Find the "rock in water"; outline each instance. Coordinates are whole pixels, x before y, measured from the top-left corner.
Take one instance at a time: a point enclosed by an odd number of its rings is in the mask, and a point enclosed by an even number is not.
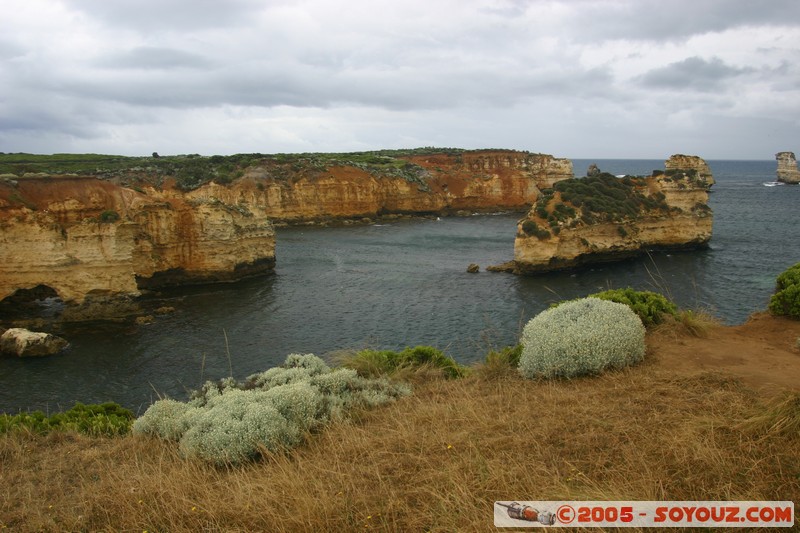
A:
[[[54,355],[59,353],[66,349],[69,345],[67,341],[61,338],[47,333],[39,332],[34,332],[21,328],[12,328],[5,331],[0,338],[0,352],[21,357],[32,357]]]
[[[471,264],[467,267],[467,272],[470,273],[478,273],[480,270],[480,268],[478,264],[473,264],[475,263]]]
[[[800,172],[797,167],[797,161],[796,161],[794,152],[780,152],[776,154],[776,159],[778,164],[777,173],[777,180],[789,184],[800,184]]]

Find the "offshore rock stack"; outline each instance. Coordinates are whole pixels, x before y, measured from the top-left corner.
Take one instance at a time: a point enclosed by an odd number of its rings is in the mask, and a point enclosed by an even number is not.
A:
[[[547,191],[519,224],[515,244],[514,261],[487,270],[527,274],[572,268],[591,263],[614,261],[645,253],[650,250],[687,250],[707,247],[712,234],[713,214],[708,205],[708,191],[715,181],[707,164],[701,157],[676,154],[665,161],[665,171],[654,171],[652,176],[619,178],[597,171],[593,177],[559,182]]]
[[[776,159],[778,164],[777,173],[777,181],[790,184],[800,184],[800,172],[797,167],[797,161],[796,161],[794,152],[780,152],[776,154]]]

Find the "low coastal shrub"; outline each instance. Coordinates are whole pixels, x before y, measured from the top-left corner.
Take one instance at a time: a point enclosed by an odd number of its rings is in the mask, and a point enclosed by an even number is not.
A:
[[[383,379],[366,379],[351,369],[331,369],[323,360],[312,354],[292,354],[287,357],[283,366],[252,375],[241,383],[231,378],[206,383],[185,403],[170,399],[156,401],[133,425],[133,433],[151,435],[177,442],[183,456],[202,459],[219,465],[240,463],[256,458],[265,450],[273,452],[299,445],[308,433],[319,429],[330,420],[344,418],[355,409],[378,407],[410,393],[408,386]]]
[[[542,312],[527,323],[522,332],[522,351],[519,363],[519,371],[525,377],[531,379],[539,378],[572,377],[589,374],[596,374],[606,369],[619,368],[631,365],[643,359],[645,352],[645,329],[641,320],[627,305],[596,298],[585,298],[566,302]]]
[[[113,402],[86,405],[79,403],[67,411],[49,416],[40,411],[21,413],[14,415],[0,414],[0,434],[13,431],[26,431],[43,434],[53,431],[73,431],[92,436],[114,436],[123,435],[129,432],[135,416],[131,411]]]
[[[775,293],[772,296],[769,305],[769,310],[776,315],[785,315],[794,318],[800,318],[800,263],[797,263],[782,273],[777,277]]]
[[[662,323],[668,316],[679,320],[682,316],[676,305],[669,300],[663,295],[649,291],[637,291],[631,288],[624,289],[612,289],[588,295],[587,297],[616,302],[628,306],[641,320],[646,327],[651,327]],[[551,304],[551,308],[555,308],[573,300],[569,300]]]
[[[402,369],[411,369],[423,367],[430,367],[440,370],[446,377],[451,378],[463,377],[466,373],[467,369],[457,363],[438,349],[428,346],[417,346],[412,348],[408,347],[400,352],[388,350],[362,350],[350,355],[342,357],[341,362],[344,367],[356,370],[359,375],[369,377],[391,374]]]
[[[661,323],[665,316],[676,316],[678,311],[677,306],[662,295],[651,291],[637,291],[631,288],[613,289],[589,295],[591,297],[620,303],[628,306],[637,314],[647,328],[648,327]]]

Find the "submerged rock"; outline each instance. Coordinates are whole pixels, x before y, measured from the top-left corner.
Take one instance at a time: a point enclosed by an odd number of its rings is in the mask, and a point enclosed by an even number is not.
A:
[[[53,355],[60,353],[69,347],[69,343],[64,339],[51,334],[40,332],[35,332],[22,328],[12,328],[5,331],[0,338],[0,352],[10,355],[14,355],[20,357],[35,357]]]

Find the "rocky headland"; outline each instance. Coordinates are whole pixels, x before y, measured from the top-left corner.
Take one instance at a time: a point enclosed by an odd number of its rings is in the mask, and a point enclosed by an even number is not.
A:
[[[515,241],[514,261],[499,268],[523,274],[572,268],[585,264],[612,261],[641,254],[650,250],[696,249],[706,247],[712,235],[712,210],[707,206],[709,188],[715,183],[705,160],[695,156],[674,155],[665,162],[665,171],[654,171],[650,177],[618,177],[598,172],[584,178],[564,180],[545,190],[526,217],[520,221]]]
[[[700,157],[672,156],[663,171],[646,178],[599,176],[574,181],[571,161],[544,154],[507,150],[418,149],[344,154],[193,156],[126,158],[120,156],[0,154],[0,302],[55,298],[67,304],[62,318],[72,320],[109,316],[144,292],[168,286],[236,280],[272,272],[275,262],[275,224],[326,224],[386,217],[531,210],[517,231],[513,271],[526,273],[570,267],[589,261],[615,259],[652,248],[682,248],[704,246],[711,236],[711,216],[706,193],[714,178]]]
[[[271,272],[275,262],[275,224],[324,224],[389,216],[442,214],[527,209],[535,202],[540,190],[572,175],[572,162],[547,155],[507,150],[418,150],[399,152],[279,155],[248,154],[226,157],[185,156],[141,158],[60,154],[45,156],[3,154],[0,161],[0,231],[0,297],[6,304],[50,297],[66,302],[65,319],[78,320],[137,312],[125,303],[147,291],[167,286],[235,280]]]

